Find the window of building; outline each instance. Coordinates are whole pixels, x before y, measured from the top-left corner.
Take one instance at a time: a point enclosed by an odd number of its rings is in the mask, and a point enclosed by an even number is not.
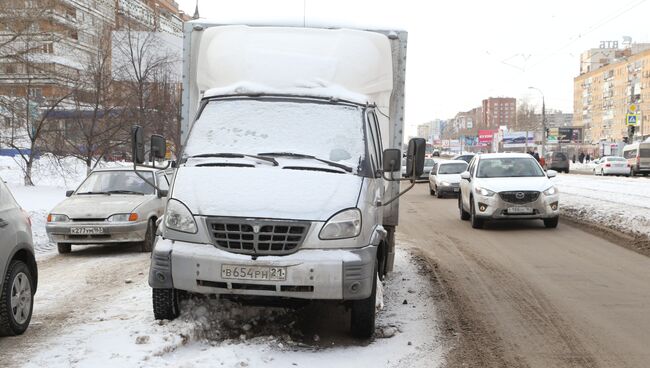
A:
[[[70,34],[70,38],[75,39],[73,40],[78,40],[78,32],[76,31],[72,31]]]

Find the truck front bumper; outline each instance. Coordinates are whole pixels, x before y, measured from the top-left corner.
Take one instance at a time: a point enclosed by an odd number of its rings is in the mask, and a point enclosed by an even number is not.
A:
[[[292,254],[283,256],[260,256],[255,259],[248,255],[237,254],[218,249],[210,244],[200,244],[169,240],[158,237],[152,256],[149,279],[150,286],[154,288],[174,288],[196,293],[209,294],[224,294],[280,297],[308,299],[353,300],[363,299],[370,296],[373,282],[377,247],[372,245],[361,248],[349,249],[302,249]],[[282,268],[286,270],[286,277],[281,281],[224,278],[221,271],[223,265],[242,267],[267,267]]]

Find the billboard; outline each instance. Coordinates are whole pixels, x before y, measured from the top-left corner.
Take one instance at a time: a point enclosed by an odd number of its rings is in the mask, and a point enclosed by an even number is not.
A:
[[[573,128],[561,127],[559,128],[550,128],[548,133],[547,140],[550,143],[582,143],[582,128]]]
[[[478,136],[464,136],[464,145],[467,146],[477,146],[478,144]]]
[[[488,146],[492,144],[494,136],[497,132],[497,130],[479,130],[478,133],[478,144],[482,146]]]
[[[521,131],[521,132],[514,131],[512,132],[508,132],[504,134],[502,139],[503,147],[508,147],[513,148],[518,147],[533,146],[535,142],[534,141],[534,132],[525,132]]]

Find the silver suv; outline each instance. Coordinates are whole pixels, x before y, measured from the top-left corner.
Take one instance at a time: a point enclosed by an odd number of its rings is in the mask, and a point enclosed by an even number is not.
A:
[[[26,212],[21,209],[5,184],[0,179],[0,336],[10,336],[22,334],[28,327],[31,319],[33,307],[33,298],[37,285],[37,268],[34,253],[30,219]]]

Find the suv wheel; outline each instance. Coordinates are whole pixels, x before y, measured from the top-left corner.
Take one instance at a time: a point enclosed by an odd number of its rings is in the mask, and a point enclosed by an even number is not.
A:
[[[556,228],[558,225],[559,221],[559,217],[553,217],[555,218],[544,219],[544,224],[546,228]]]
[[[27,328],[31,319],[33,307],[33,279],[30,271],[27,265],[21,261],[15,260],[10,263],[4,281],[3,288],[0,294],[0,336],[8,336],[21,335]]]
[[[434,190],[432,188],[431,184],[429,184],[430,191],[430,195],[433,196],[436,194]]]
[[[351,332],[354,337],[366,339],[372,337],[375,330],[376,308],[376,293],[378,276],[377,275],[377,261],[375,261],[373,276],[372,289],[370,296],[366,299],[356,300],[352,301],[351,310]]]
[[[465,221],[470,219],[470,213],[467,212],[463,209],[462,194],[459,194],[458,200],[458,204],[460,215],[460,219]]]
[[[472,228],[478,229],[483,228],[484,222],[484,220],[476,216],[475,209],[474,200],[470,196],[470,208],[471,224]]]

